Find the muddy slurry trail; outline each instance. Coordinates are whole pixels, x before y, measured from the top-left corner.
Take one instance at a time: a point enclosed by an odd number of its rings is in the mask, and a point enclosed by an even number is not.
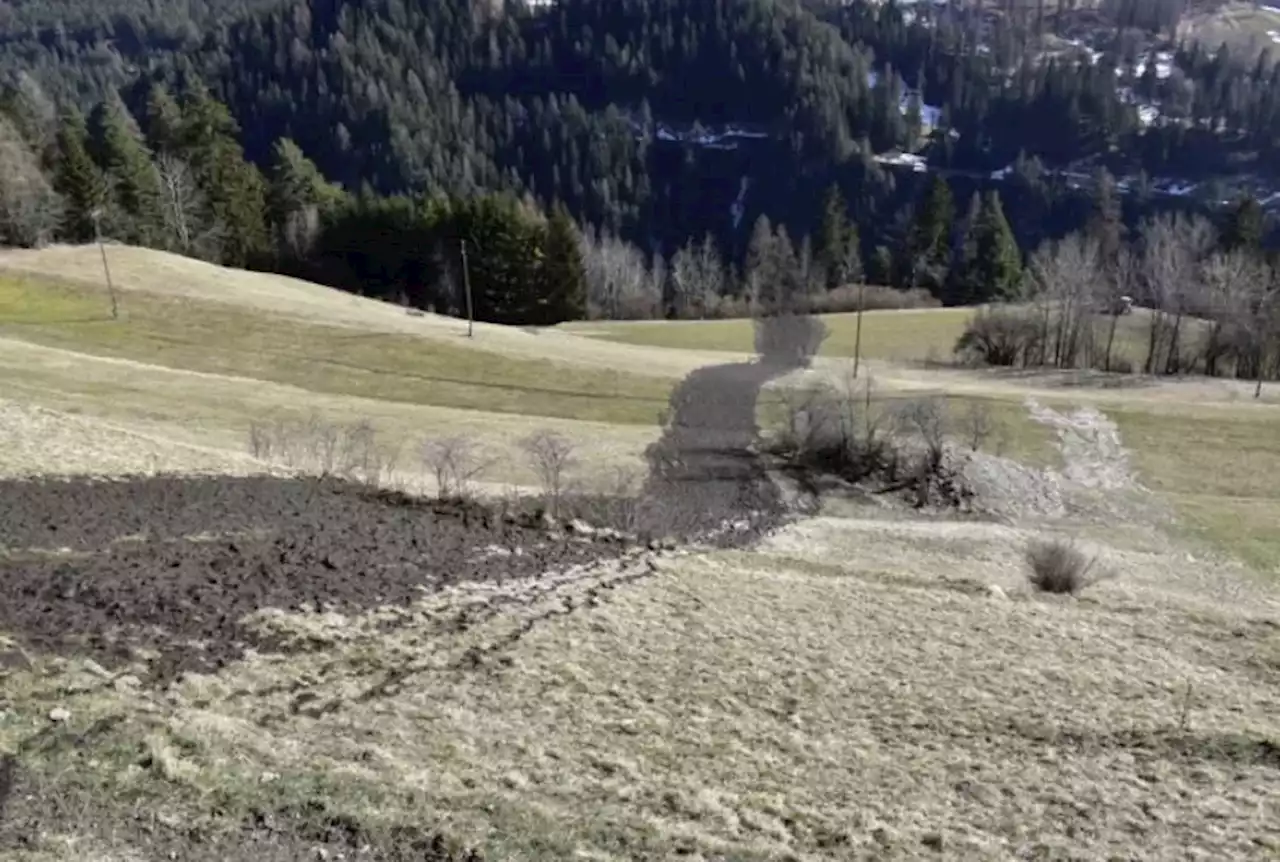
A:
[[[211,671],[242,655],[246,647],[278,649],[241,623],[247,615],[265,608],[353,613],[389,606],[402,607],[449,586],[469,582],[503,583],[618,558],[627,547],[616,539],[549,530],[540,520],[524,515],[504,515],[479,506],[425,501],[342,482],[269,478],[154,478],[117,482],[62,480],[0,483],[4,519],[0,520],[0,629],[32,652],[88,656],[109,667],[150,655],[152,674],[161,682],[186,670]]]

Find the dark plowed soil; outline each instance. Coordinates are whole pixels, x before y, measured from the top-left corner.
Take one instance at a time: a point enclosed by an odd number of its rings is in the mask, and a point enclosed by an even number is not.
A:
[[[212,670],[241,655],[245,645],[260,646],[239,620],[261,608],[361,610],[384,605],[406,605],[427,592],[456,582],[527,577],[621,555],[622,543],[552,534],[532,519],[502,516],[478,506],[427,502],[343,483],[263,478],[169,478],[109,483],[78,481],[0,483],[0,544],[10,552],[0,563],[0,631],[19,638],[29,651],[88,655],[107,665],[135,658],[140,647],[159,652],[152,671],[161,681],[185,670]],[[36,554],[31,548],[74,548],[72,554]]]

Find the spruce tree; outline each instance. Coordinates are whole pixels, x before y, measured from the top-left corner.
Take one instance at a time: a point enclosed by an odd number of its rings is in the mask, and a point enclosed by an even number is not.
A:
[[[948,305],[961,306],[970,304],[980,292],[975,284],[978,255],[978,234],[982,209],[982,198],[976,190],[971,196],[965,218],[961,226],[960,238],[948,276],[945,299]]]
[[[107,185],[101,173],[88,151],[88,133],[84,117],[73,110],[63,118],[57,136],[57,158],[54,175],[54,188],[63,196],[65,203],[63,231],[66,240],[77,243],[86,243],[95,239],[95,213],[100,213],[107,203]]]
[[[776,309],[792,309],[802,293],[800,265],[796,249],[784,225],[778,225],[775,232],[773,243],[775,259],[775,274],[774,287],[770,301]]]
[[[1248,195],[1239,200],[1229,211],[1222,235],[1221,245],[1225,251],[1246,250],[1256,252],[1261,248],[1264,230],[1264,213],[1260,204],[1254,196]]]
[[[119,239],[135,245],[152,246],[161,242],[163,218],[159,179],[155,167],[132,118],[119,101],[111,100],[97,105],[90,117],[90,151],[104,174],[110,189],[113,206],[109,208],[109,230]]]
[[[775,244],[776,239],[771,223],[766,215],[762,214],[756,220],[748,244],[743,274],[748,297],[752,301],[768,304],[776,293],[778,275],[777,251]]]
[[[223,263],[232,266],[246,266],[268,250],[269,246],[267,224],[267,186],[259,170],[245,160],[242,148],[236,138],[238,129],[226,106],[216,101],[202,84],[196,82],[187,89],[182,106],[180,132],[178,138],[181,155],[191,166],[208,204],[209,211],[221,234],[221,258]]]
[[[1119,257],[1124,236],[1124,228],[1121,203],[1115,180],[1105,168],[1100,168],[1095,178],[1093,206],[1088,225],[1088,232],[1098,242],[1104,262],[1109,266],[1114,266]]]
[[[157,154],[175,154],[181,149],[183,128],[182,114],[178,102],[163,84],[157,83],[149,89],[146,106],[145,127],[146,138],[151,149]]]
[[[547,226],[542,265],[544,313],[542,323],[553,324],[571,320],[583,319],[586,315],[587,283],[578,230],[566,208],[558,201],[553,207]]]
[[[908,287],[924,286],[936,295],[941,295],[951,260],[951,237],[955,219],[955,207],[951,189],[944,178],[935,175],[917,212],[908,242]]]
[[[860,243],[857,228],[848,218],[848,206],[838,186],[832,183],[826,194],[817,251],[817,260],[823,271],[827,289],[833,289],[862,278]]]
[[[342,190],[326,180],[315,165],[291,139],[281,139],[273,146],[267,197],[268,217],[275,233],[280,253],[286,257],[300,258],[306,256],[320,229],[321,221],[342,201]]]
[[[970,278],[971,302],[1005,301],[1015,298],[1020,283],[1022,271],[1021,253],[1006,218],[998,191],[991,191],[983,201],[975,232],[976,254],[973,273]]]

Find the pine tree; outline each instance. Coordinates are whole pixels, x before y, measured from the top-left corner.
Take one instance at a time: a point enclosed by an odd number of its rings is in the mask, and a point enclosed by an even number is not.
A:
[[[258,168],[244,160],[239,145],[220,147],[205,190],[213,216],[223,229],[221,261],[227,266],[242,267],[250,264],[269,248],[267,221],[266,184]]]
[[[960,236],[949,273],[945,298],[947,304],[954,306],[963,306],[971,303],[980,291],[975,286],[974,282],[978,256],[978,233],[982,209],[982,198],[976,190],[971,196],[965,218],[961,225]]]
[[[874,250],[871,261],[872,266],[870,276],[871,282],[883,285],[891,285],[894,281],[894,258],[892,250],[886,245],[877,245]]]
[[[343,197],[341,189],[329,183],[295,143],[289,139],[281,139],[273,146],[267,200],[269,221],[275,230],[279,251],[287,257],[302,258],[307,256],[319,232],[323,218],[336,207]]]
[[[1087,229],[1089,234],[1098,242],[1103,259],[1109,266],[1114,266],[1120,254],[1124,236],[1124,228],[1121,204],[1115,180],[1105,168],[1100,168],[1095,178],[1093,206]]]
[[[1245,196],[1234,205],[1228,214],[1226,224],[1222,233],[1222,246],[1225,251],[1245,250],[1257,252],[1261,247],[1264,230],[1264,213],[1260,204],[1254,196]]]
[[[991,191],[983,201],[978,217],[974,238],[976,254],[972,272],[969,277],[970,302],[1006,301],[1015,298],[1020,283],[1022,270],[1021,254],[1006,217],[997,191]]]
[[[775,294],[778,277],[778,258],[775,243],[776,238],[771,224],[767,216],[762,213],[755,222],[748,244],[743,274],[747,295],[752,302],[769,303]]]
[[[548,223],[542,265],[544,310],[542,323],[549,324],[582,319],[586,316],[587,282],[578,229],[566,208],[558,202],[553,207]]]
[[[148,144],[156,154],[176,154],[182,146],[183,123],[182,113],[177,101],[163,84],[155,83],[149,91],[147,99],[145,131]]]
[[[773,242],[776,269],[773,290],[769,301],[776,309],[791,309],[801,296],[802,290],[800,267],[796,249],[784,225],[777,225]]]
[[[907,246],[908,287],[924,286],[936,295],[941,295],[951,260],[951,238],[955,217],[954,199],[950,187],[942,176],[935,176],[917,212]]]
[[[90,117],[90,151],[104,174],[110,188],[113,206],[109,208],[109,230],[119,239],[132,244],[144,246],[156,245],[161,239],[163,218],[159,180],[155,167],[132,118],[119,101],[111,100],[97,105]]]
[[[862,278],[860,243],[857,228],[848,218],[848,206],[838,186],[833,183],[828,190],[824,203],[822,222],[818,241],[817,260],[824,274],[826,289],[834,289]]]
[[[54,188],[63,196],[65,203],[63,230],[65,238],[76,243],[86,243],[95,239],[95,219],[107,202],[107,188],[105,180],[88,152],[88,133],[84,117],[73,110],[64,117],[57,135],[57,160],[54,175]]]
[[[214,100],[205,87],[197,81],[184,94],[178,138],[180,155],[190,164],[221,237],[221,261],[229,266],[246,266],[268,250],[269,244],[267,224],[267,186],[259,170],[245,160],[242,149],[235,136],[239,131],[226,106]]]

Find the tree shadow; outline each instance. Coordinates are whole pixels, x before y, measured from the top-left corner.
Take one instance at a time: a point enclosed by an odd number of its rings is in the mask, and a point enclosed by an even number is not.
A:
[[[757,359],[695,369],[671,393],[662,437],[645,450],[649,469],[636,516],[642,530],[653,534],[689,536],[722,530],[729,523],[741,534],[754,535],[776,522],[784,512],[784,504],[756,449],[760,436],[756,415],[758,396],[767,382],[809,365],[827,332],[821,321],[808,315],[777,313],[755,319]]]

